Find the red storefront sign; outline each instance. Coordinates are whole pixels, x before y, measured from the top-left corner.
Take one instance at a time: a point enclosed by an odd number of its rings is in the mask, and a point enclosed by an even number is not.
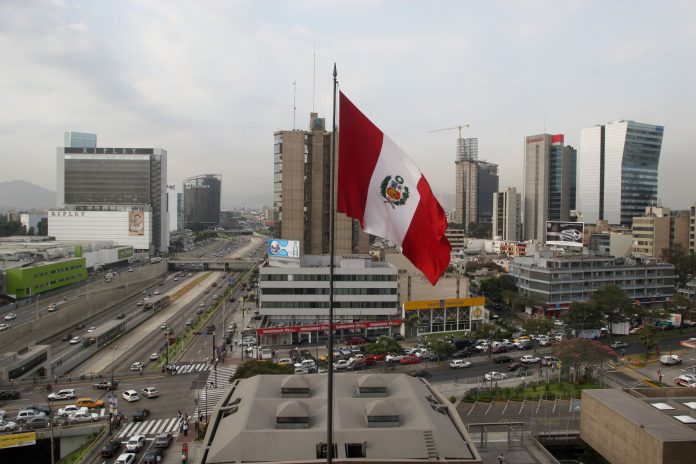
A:
[[[329,326],[328,324],[318,324],[314,325],[293,326],[281,327],[277,327],[261,328],[256,330],[256,335],[282,334],[287,333],[298,333],[319,332],[328,330]],[[358,329],[371,328],[397,327],[402,324],[402,320],[398,319],[397,320],[375,321],[370,321],[347,323],[334,323],[333,326],[334,330]]]

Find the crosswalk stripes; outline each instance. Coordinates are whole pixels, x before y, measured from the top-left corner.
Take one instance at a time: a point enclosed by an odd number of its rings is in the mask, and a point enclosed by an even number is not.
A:
[[[204,362],[199,363],[180,365],[176,365],[176,374],[185,374],[196,373],[212,369],[210,365]]]
[[[156,435],[163,432],[175,432],[179,430],[180,420],[177,416],[173,418],[147,420],[140,422],[130,422],[124,426],[122,430],[115,436],[118,438],[124,438],[136,435]]]
[[[237,367],[235,364],[230,366],[217,366],[217,388],[215,388],[215,370],[210,370],[208,376],[206,384],[208,388],[199,389],[197,393],[198,405],[194,413],[194,417],[203,415],[205,416],[210,414],[220,400],[225,394],[229,385],[229,379],[236,373]]]

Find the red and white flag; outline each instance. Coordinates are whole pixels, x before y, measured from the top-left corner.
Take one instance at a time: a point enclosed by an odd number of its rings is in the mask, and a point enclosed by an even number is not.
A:
[[[359,221],[365,232],[387,239],[402,247],[402,252],[428,279],[434,285],[449,265],[451,246],[445,235],[447,220],[443,209],[434,196],[428,183],[411,158],[377,128],[344,94],[340,92],[339,133],[339,149],[337,210]]]

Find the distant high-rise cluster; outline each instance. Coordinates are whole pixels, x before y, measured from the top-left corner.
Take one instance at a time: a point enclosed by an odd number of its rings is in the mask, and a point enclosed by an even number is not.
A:
[[[493,214],[492,196],[499,188],[498,165],[478,160],[478,138],[458,138],[457,143],[457,149],[455,161],[456,169],[455,215],[453,222],[467,226],[472,223],[491,223]]]

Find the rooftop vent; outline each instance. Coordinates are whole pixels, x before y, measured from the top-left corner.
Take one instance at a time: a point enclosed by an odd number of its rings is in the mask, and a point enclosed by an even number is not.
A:
[[[276,428],[281,429],[294,429],[309,428],[309,406],[305,403],[298,401],[286,401],[278,405],[276,416]]]
[[[293,375],[285,378],[281,384],[281,397],[286,398],[293,398],[310,397],[310,385],[307,377],[299,375]]]
[[[357,378],[358,396],[363,397],[383,397],[387,396],[387,388],[382,378],[376,375],[366,374],[368,375],[362,375]]]
[[[365,404],[365,412],[367,419],[368,428],[387,427],[399,427],[399,414],[398,410],[391,401],[384,399],[377,400],[371,401]]]

